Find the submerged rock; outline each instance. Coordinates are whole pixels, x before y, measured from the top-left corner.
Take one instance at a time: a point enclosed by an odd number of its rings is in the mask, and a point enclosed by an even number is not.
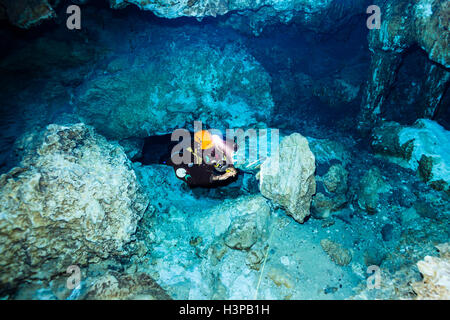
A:
[[[320,30],[324,32],[329,31],[338,24],[348,20],[354,15],[358,13],[364,12],[364,1],[348,1],[342,3],[331,0],[316,1],[312,0],[289,0],[275,1],[271,0],[255,1],[247,1],[201,0],[197,1],[189,0],[183,0],[175,2],[165,1],[150,2],[145,0],[110,0],[111,7],[116,8],[123,8],[129,4],[133,4],[144,10],[150,10],[158,16],[166,18],[175,18],[184,16],[195,17],[199,19],[210,16],[224,15],[230,12],[230,19],[226,23],[242,30],[250,29],[252,33],[259,34],[265,26],[280,23],[288,23],[294,19],[298,22],[310,27],[315,30]]]
[[[186,41],[181,43],[155,45],[139,55],[133,63],[122,69],[95,76],[87,81],[80,90],[79,98],[76,104],[76,111],[90,124],[94,126],[107,137],[119,140],[129,138],[142,138],[153,134],[170,133],[175,129],[193,125],[193,120],[200,120],[213,128],[246,127],[268,119],[271,114],[274,104],[272,100],[270,86],[271,78],[261,65],[247,52],[235,44],[228,44],[221,48],[199,41]]]
[[[341,209],[347,202],[346,193],[348,189],[348,173],[341,164],[334,164],[329,169],[327,173],[322,177],[316,175],[316,184],[321,187],[320,191],[313,197],[312,208],[312,213],[315,218],[326,218],[330,216],[331,212]]]
[[[108,273],[96,279],[94,279],[84,299],[93,300],[170,300],[171,298],[151,277],[144,273],[127,274],[123,274],[113,271],[108,271]]]
[[[39,24],[43,21],[49,19],[55,18],[56,14],[54,10],[48,0],[0,0],[0,7],[5,10],[5,15],[11,23],[18,27],[27,29],[31,27]]]
[[[83,123],[69,126],[50,125],[36,138],[37,143],[25,155],[20,167],[15,168],[0,177],[0,250],[2,254],[0,261],[2,272],[0,278],[1,288],[7,288],[13,286],[15,282],[25,278],[48,279],[55,274],[65,273],[68,266],[73,265],[81,266],[111,257],[127,255],[124,245],[131,241],[136,230],[137,224],[147,207],[148,200],[142,191],[130,163],[121,147],[108,142]]]
[[[335,201],[334,201],[320,192],[316,192],[318,193],[314,195],[311,206],[312,206],[312,216],[317,219],[325,219],[329,218],[331,214],[335,209],[337,207]]]
[[[375,151],[388,157],[388,159],[404,167],[417,172],[422,179],[435,189],[440,190],[449,191],[450,172],[449,173],[450,161],[449,153],[447,149],[450,144],[450,133],[434,121],[425,119],[418,119],[413,126],[403,126],[394,122],[388,122],[375,129],[372,138],[371,145]]]
[[[324,239],[322,240],[321,240],[320,244],[324,251],[328,254],[332,261],[341,266],[345,266],[349,264],[351,262],[352,258],[351,252],[340,244],[339,244],[328,239]]]
[[[342,144],[334,141],[323,139],[311,139],[311,149],[315,156],[316,162],[316,174],[315,172],[317,194],[313,195],[312,208],[312,214],[314,218],[321,219],[329,218],[331,213],[343,208],[348,201],[346,195],[348,188],[348,171],[345,169],[350,160],[350,154]]]
[[[384,248],[380,247],[370,246],[364,253],[363,257],[365,265],[368,266],[376,265],[377,266],[381,266],[381,265],[383,261],[386,257],[386,252]]]
[[[104,0],[109,2],[111,9],[122,9],[130,5],[135,5],[141,9],[153,12],[156,16],[164,18],[194,17],[200,20],[206,17],[215,17],[228,14],[226,23],[237,29],[244,31],[250,30],[253,34],[259,34],[265,26],[280,23],[287,23],[295,21],[304,25],[315,31],[330,32],[337,26],[348,22],[353,17],[364,12],[367,1],[347,1],[343,3],[332,0],[315,1],[311,0],[291,0],[275,1],[271,0],[253,1],[195,0],[183,0],[175,2],[164,0],[159,1],[137,0]],[[38,24],[45,20],[57,17],[55,11],[60,1],[42,0],[0,0],[0,18],[8,18],[11,23],[21,28],[29,28]],[[88,0],[73,0],[75,4],[89,4]]]
[[[328,192],[334,193],[341,194],[346,192],[348,187],[347,182],[348,173],[345,169],[341,164],[334,164],[330,168],[323,178],[324,184]]]
[[[413,206],[418,215],[425,218],[434,219],[437,217],[437,212],[429,203],[422,201],[416,201]]]
[[[315,158],[309,147],[308,140],[297,132],[284,138],[281,142],[279,150],[279,154],[273,154],[261,165],[260,178],[260,188],[262,195],[268,198],[282,207],[298,222],[303,223],[305,218],[310,215],[311,198],[316,191],[316,184],[314,175],[315,169]]]
[[[255,196],[257,197],[243,198],[231,207],[239,212],[244,212],[243,210],[245,207],[245,214],[234,219],[229,228],[225,234],[224,241],[227,246],[233,249],[244,250],[250,249],[259,239],[267,233],[268,223],[270,215],[270,208],[265,199],[259,196]],[[225,207],[229,210],[229,206]],[[218,208],[223,210],[224,208]]]
[[[416,294],[418,300],[450,300],[450,243],[445,243],[436,246],[440,253],[440,257],[427,256],[422,260],[417,263],[417,265],[423,277],[422,282],[417,282],[412,284],[413,289]]]
[[[389,192],[391,186],[386,182],[384,180],[379,169],[376,167],[371,167],[361,179],[359,189],[357,193],[358,204],[361,209],[366,211],[370,214],[374,214],[378,211],[380,196],[381,193]]]

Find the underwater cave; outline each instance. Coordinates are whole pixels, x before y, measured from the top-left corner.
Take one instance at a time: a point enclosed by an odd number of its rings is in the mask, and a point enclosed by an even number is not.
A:
[[[11,300],[159,299],[190,300],[351,300],[450,299],[450,201],[450,108],[449,1],[441,0],[350,0],[208,1],[84,0],[0,0],[0,298]],[[381,17],[366,8],[375,4],[380,9]],[[368,24],[369,17],[379,21],[379,29]]]

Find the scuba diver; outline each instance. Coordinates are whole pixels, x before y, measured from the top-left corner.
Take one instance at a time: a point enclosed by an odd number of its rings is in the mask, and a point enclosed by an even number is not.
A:
[[[182,151],[187,152],[189,157],[194,162],[187,163],[175,164],[171,157],[165,163],[173,167],[177,178],[185,182],[192,187],[198,186],[205,187],[211,187],[224,185],[236,180],[238,176],[238,170],[233,166],[232,161],[233,154],[237,148],[236,144],[230,146],[217,135],[213,135],[207,130],[202,130],[194,133],[194,138],[190,146]]]
[[[168,165],[174,167],[174,172],[177,178],[185,182],[192,187],[200,186],[203,187],[215,187],[229,184],[237,179],[239,172],[233,165],[233,156],[237,149],[237,144],[229,145],[217,135],[213,135],[207,130],[201,130],[194,133],[188,133],[189,139],[186,140],[179,152],[175,151],[180,142],[171,141],[171,134],[146,138],[141,157],[136,160],[144,164],[158,163]],[[172,161],[175,159],[174,155],[182,156],[189,161]]]

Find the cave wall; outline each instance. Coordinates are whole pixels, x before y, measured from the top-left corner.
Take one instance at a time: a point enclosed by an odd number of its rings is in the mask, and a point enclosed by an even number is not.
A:
[[[362,92],[362,98],[358,120],[358,127],[362,133],[368,133],[380,120],[399,117],[393,114],[399,110],[405,115],[405,122],[409,123],[419,117],[441,119],[446,113],[447,106],[443,102],[450,78],[450,59],[448,51],[450,3],[442,0],[384,1],[378,0],[374,4],[380,6],[382,14],[380,30],[370,30],[368,37],[369,49],[371,53],[371,62],[365,87]],[[151,12],[157,16],[171,19],[183,17],[193,17],[199,20],[213,16],[221,26],[229,26],[247,35],[261,35],[268,27],[283,24],[295,25],[313,32],[318,37],[325,35],[336,35],[356,17],[364,14],[369,1],[351,0],[347,1],[327,0],[318,1],[308,0],[259,1],[237,0],[230,1],[216,0],[183,0],[175,3],[163,0],[150,3],[145,0],[105,0],[103,4],[120,11],[132,7]],[[28,29],[50,19],[64,18],[63,6],[69,3],[57,0],[0,0],[0,18],[8,19],[10,23],[20,28]],[[327,96],[344,92],[349,87],[343,87],[338,83],[331,87],[319,85],[314,90],[318,100],[333,104]],[[418,57],[427,57],[418,62],[419,73],[416,79],[407,82],[408,73],[407,69],[413,68],[412,58],[408,58],[410,52],[420,50],[423,54],[417,53]],[[88,7],[97,3],[87,0],[79,0],[70,2]],[[299,89],[309,81],[301,78],[295,87]]]
[[[441,102],[450,78],[449,68],[450,64],[450,56],[448,51],[450,3],[446,1],[435,0],[431,1],[417,0],[413,1],[381,1],[375,2],[380,6],[383,13],[381,28],[370,32],[368,37],[369,47],[372,53],[372,58],[369,76],[361,107],[360,119],[358,125],[359,129],[363,132],[367,132],[382,119],[380,113],[396,82],[398,73],[407,53],[414,47],[418,47],[424,51],[431,63],[427,63],[423,75],[424,80],[421,91],[421,98],[415,102],[415,107],[423,117],[432,118]]]

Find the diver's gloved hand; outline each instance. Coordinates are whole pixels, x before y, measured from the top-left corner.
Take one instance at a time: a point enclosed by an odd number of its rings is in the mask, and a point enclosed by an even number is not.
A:
[[[224,174],[218,176],[214,176],[212,177],[212,181],[223,181],[236,176],[238,172],[237,171],[234,167],[229,167]]]

